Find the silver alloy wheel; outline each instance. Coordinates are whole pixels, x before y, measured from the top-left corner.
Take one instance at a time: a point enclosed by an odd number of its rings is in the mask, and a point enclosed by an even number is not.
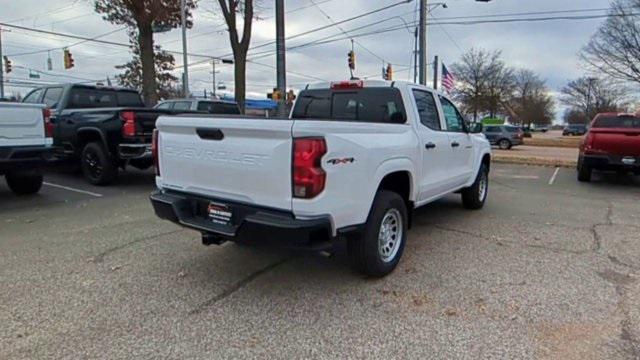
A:
[[[379,253],[383,262],[387,263],[393,261],[397,254],[402,240],[403,234],[402,216],[397,209],[389,209],[384,216],[380,226],[379,237]]]
[[[486,172],[482,172],[480,176],[479,183],[479,189],[478,194],[480,202],[484,201],[487,194],[488,188],[488,177]]]

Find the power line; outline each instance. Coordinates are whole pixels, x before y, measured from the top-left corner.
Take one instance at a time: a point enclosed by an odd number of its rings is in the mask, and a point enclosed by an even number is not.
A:
[[[12,57],[16,57],[37,54],[42,53],[46,53],[52,51],[59,50],[72,47],[104,37],[126,29],[126,27],[120,28],[97,36],[90,39],[80,41],[66,46],[61,47],[57,47],[48,49],[29,52],[8,55],[6,56]]]

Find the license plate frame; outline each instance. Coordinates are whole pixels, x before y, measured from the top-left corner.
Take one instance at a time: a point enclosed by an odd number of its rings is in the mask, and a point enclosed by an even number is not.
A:
[[[231,206],[221,203],[212,201],[208,203],[206,210],[206,218],[213,223],[219,225],[226,226],[230,226],[233,224],[234,216],[234,212]]]

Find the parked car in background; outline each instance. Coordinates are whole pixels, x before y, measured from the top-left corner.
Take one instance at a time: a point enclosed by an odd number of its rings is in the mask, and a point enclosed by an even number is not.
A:
[[[4,176],[8,186],[15,193],[20,195],[38,193],[43,183],[42,168],[52,155],[52,129],[50,121],[50,111],[42,104],[25,104],[0,102],[0,176]]]
[[[587,134],[581,143],[577,169],[579,181],[587,182],[591,180],[592,170],[611,170],[625,173],[630,172],[640,175],[640,117],[634,114],[602,113],[595,117]]]
[[[35,89],[24,98],[23,102],[36,104],[43,103],[51,109],[51,121],[53,128],[53,138],[56,149],[57,157],[78,162],[87,181],[96,185],[106,185],[112,182],[117,176],[119,169],[123,169],[128,165],[141,169],[147,169],[153,165],[151,154],[151,139],[157,117],[165,112],[161,110],[147,109],[139,93],[133,90],[111,87],[66,84],[68,85],[53,85]]]
[[[260,242],[277,241],[298,249],[319,250],[331,248],[336,238],[348,238],[348,252],[354,268],[372,276],[383,276],[394,270],[402,255],[413,209],[455,192],[460,192],[464,206],[470,209],[481,209],[487,199],[490,167],[490,145],[480,133],[482,125],[467,126],[464,118],[449,99],[425,87],[402,82],[380,81],[343,81],[308,86],[298,97],[290,118],[273,119],[198,115],[160,117],[154,141],[158,191],[150,197],[156,213],[159,217],[201,232],[204,245],[220,244],[227,240],[244,241],[259,238]]]
[[[510,149],[514,146],[523,145],[524,131],[519,127],[507,125],[488,125],[484,127],[483,132],[491,144],[498,146],[501,150],[506,150]]]
[[[582,136],[586,134],[588,129],[586,125],[582,124],[568,124],[564,129],[562,135],[565,136]]]
[[[173,99],[160,102],[155,108],[169,111],[174,113],[187,112],[192,112],[227,115],[240,115],[241,113],[237,103],[229,101],[225,101],[216,99]]]

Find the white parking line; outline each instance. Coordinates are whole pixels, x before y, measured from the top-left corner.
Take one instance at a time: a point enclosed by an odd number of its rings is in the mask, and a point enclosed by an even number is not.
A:
[[[549,185],[553,185],[555,181],[560,170],[560,169],[561,168],[557,167],[554,173],[549,181]]]
[[[62,189],[70,191],[88,195],[99,198],[104,196],[100,194],[79,189],[77,189],[61,185],[45,182],[43,182],[43,185]]]

